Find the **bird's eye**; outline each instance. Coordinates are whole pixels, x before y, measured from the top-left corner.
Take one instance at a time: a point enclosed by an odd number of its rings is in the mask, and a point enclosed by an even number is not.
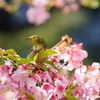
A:
[[[36,40],[38,37],[36,36],[32,38]]]

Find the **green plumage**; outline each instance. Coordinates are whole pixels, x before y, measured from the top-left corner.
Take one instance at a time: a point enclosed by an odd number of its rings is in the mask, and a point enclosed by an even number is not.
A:
[[[38,35],[34,35],[32,36],[28,37],[30,38],[25,38],[31,41],[33,45],[33,46],[30,51],[28,55],[29,56],[30,56],[34,57],[40,50],[44,49],[44,50],[48,48],[46,41],[40,36]]]

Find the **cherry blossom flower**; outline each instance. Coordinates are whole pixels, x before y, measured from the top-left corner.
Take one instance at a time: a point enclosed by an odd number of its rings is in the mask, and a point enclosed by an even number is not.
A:
[[[55,95],[54,90],[50,90],[52,91],[49,91],[49,95],[47,99],[45,100],[58,100],[58,97]]]
[[[71,55],[69,62],[70,64],[70,61],[73,65],[74,66],[78,65],[76,64],[79,63],[85,58],[87,58],[87,54],[88,55],[86,51],[84,50],[82,50],[82,43],[78,44],[71,45],[71,46],[68,51],[68,54]]]
[[[49,1],[50,0],[32,0],[33,5],[36,6],[41,6],[39,5],[44,6],[48,5]]]
[[[46,100],[46,99],[48,96],[47,92],[43,89],[42,89],[39,87],[32,87],[31,91],[33,92],[33,96],[37,99],[35,100],[42,100],[42,99]]]
[[[1,84],[0,85],[0,90],[7,91],[8,89],[5,85]]]
[[[13,81],[15,81],[19,86],[21,88],[25,87],[25,84],[29,90],[31,88],[29,87],[36,85],[36,81],[35,81],[32,79],[28,77],[28,74],[26,70],[24,70],[21,66],[17,71],[16,70],[12,76]]]
[[[41,78],[42,79],[45,81],[48,81],[52,83],[52,80],[50,75],[47,71],[43,72],[41,71],[39,74],[39,75]]]
[[[10,60],[5,60],[4,64],[0,65],[0,90],[4,91],[3,92],[7,92],[9,88],[9,90],[11,95],[11,100],[16,100],[20,99],[24,100],[28,100],[28,97],[21,91],[24,91],[28,93],[28,94],[32,96],[37,100],[65,100],[65,97],[68,96],[74,96],[78,98],[78,100],[95,100],[95,98],[99,97],[100,87],[100,64],[95,62],[90,65],[87,66],[83,64],[83,61],[87,56],[88,55],[86,51],[82,49],[82,43],[78,44],[74,43],[70,45],[68,44],[71,42],[67,42],[67,45],[66,45],[61,48],[61,47],[57,45],[54,49],[60,55],[54,55],[49,57],[48,60],[49,62],[50,60],[50,64],[44,63],[43,66],[41,64],[37,69],[35,65],[33,66],[35,67],[31,66],[31,63],[18,65],[17,66],[16,70],[13,70],[14,66],[11,62],[11,58]],[[6,100],[10,100],[9,99],[5,97],[10,97],[4,94],[2,94],[2,92],[0,92],[0,99]],[[43,69],[41,68],[45,66],[48,69]],[[66,41],[61,40],[62,41],[59,43],[66,42]],[[68,75],[72,73],[71,77],[68,77],[71,75]],[[68,36],[67,39],[68,41]]]
[[[34,7],[30,7],[27,11],[26,16],[27,14],[27,19],[29,22],[29,23],[37,25],[37,26],[46,22],[46,20],[50,18],[50,14],[46,11],[44,7],[40,6],[39,7],[35,7],[34,9]]]
[[[12,66],[4,65],[0,65],[0,76],[7,76],[5,75],[11,74],[13,67]]]
[[[0,4],[1,3],[5,0],[0,0]]]
[[[4,93],[0,92],[0,100],[7,100],[5,97]]]
[[[68,84],[68,82],[65,77],[61,77],[63,78],[57,78],[55,81],[55,85],[56,87],[54,91],[57,96],[58,94],[58,98],[61,98],[63,93],[65,93],[66,88]]]
[[[54,88],[50,83],[46,83],[44,82],[42,86],[42,89],[46,90],[46,92],[48,92],[54,89]]]
[[[85,98],[89,98],[85,100],[91,99],[89,100],[91,100],[92,97],[92,99],[95,98],[98,94],[99,96],[100,86],[98,84],[98,80],[100,79],[99,74],[99,70],[98,70],[100,66],[98,63],[93,63],[92,66],[91,65],[86,73],[85,71],[87,70],[83,71],[79,70],[79,68],[77,68],[75,72],[75,76],[76,84],[78,84],[81,89],[79,90],[84,89],[81,91],[84,91],[84,96],[83,94],[79,94],[82,92],[78,92],[78,94],[76,95],[81,96],[82,99],[83,95]],[[75,90],[76,92],[76,89]]]
[[[59,8],[62,8],[64,5],[64,0],[55,0],[55,6]]]

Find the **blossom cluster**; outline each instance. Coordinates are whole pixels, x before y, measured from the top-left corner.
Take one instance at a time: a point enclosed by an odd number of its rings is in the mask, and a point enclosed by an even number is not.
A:
[[[58,54],[57,55],[53,55],[49,57],[47,63],[39,64],[41,65],[37,67],[36,64],[32,63],[23,64],[25,63],[23,63],[19,65],[14,62],[13,60],[9,59],[4,56],[2,57],[5,59],[4,63],[0,65],[0,100],[95,100],[95,98],[99,97],[100,87],[100,72],[99,67],[100,69],[100,64],[95,62],[92,65],[88,66],[84,65],[83,62],[84,58],[87,58],[88,55],[86,51],[82,49],[82,43],[79,44],[71,42],[71,38],[67,37],[66,39],[65,35],[60,42],[53,48]],[[0,50],[0,54],[1,56],[3,51],[1,48]],[[7,91],[10,91],[10,96],[12,97],[9,97]],[[0,61],[2,62],[1,58]]]
[[[50,8],[51,9],[53,7],[55,7],[59,9],[62,9],[62,13],[68,13],[72,8],[73,11],[77,11],[79,7],[79,0],[32,0],[32,6],[28,8],[30,9],[27,10],[26,16],[27,14],[27,18],[29,22],[29,23],[33,24],[38,25],[42,24],[46,22],[46,20],[50,18],[50,13],[48,12]]]
[[[71,11],[77,11],[80,7],[81,6],[89,7],[95,9],[93,8],[98,8],[100,5],[100,1],[98,0],[14,0],[10,2],[10,0],[8,0],[8,4],[5,0],[0,0],[0,8],[3,7],[6,11],[10,12],[14,12],[14,10],[17,11],[20,6],[21,6],[23,2],[26,3],[29,8],[27,9],[26,13],[27,19],[30,24],[40,25],[46,22],[50,17],[51,16],[50,11],[51,8],[56,8],[61,9],[62,13],[65,14],[69,13]]]

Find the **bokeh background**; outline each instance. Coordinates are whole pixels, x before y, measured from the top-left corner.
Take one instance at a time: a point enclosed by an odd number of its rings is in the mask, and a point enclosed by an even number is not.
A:
[[[89,54],[87,59],[85,59],[85,64],[90,64],[93,62],[100,62],[100,8],[93,9],[86,7],[81,6],[78,11],[71,11],[67,14],[62,14],[61,9],[54,8],[50,9],[51,17],[43,24],[38,26],[31,24],[29,24],[25,15],[28,8],[28,6],[24,3],[22,3],[22,4],[16,12],[20,13],[21,15],[21,17],[17,17],[16,14],[12,14],[8,12],[2,8],[0,8],[0,48],[7,49],[13,48],[21,57],[26,57],[32,45],[29,41],[25,40],[25,38],[35,34],[41,35],[47,41],[48,45],[50,48],[57,44],[61,39],[62,36],[66,34],[67,34],[74,39],[72,40],[77,43],[83,43],[83,49],[87,50],[88,54]],[[9,2],[9,0],[8,1],[6,0],[6,2],[10,3]]]

